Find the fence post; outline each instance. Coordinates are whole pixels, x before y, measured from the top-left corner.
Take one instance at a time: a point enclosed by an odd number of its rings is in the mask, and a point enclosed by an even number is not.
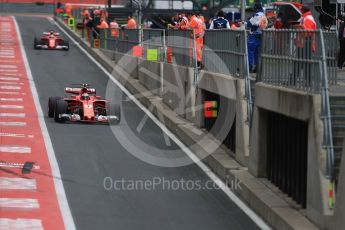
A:
[[[196,31],[192,30],[193,36],[193,56],[192,54],[193,58],[192,59],[194,63],[194,77],[193,86],[196,87],[198,82],[198,75],[199,75],[197,62],[196,43],[196,37],[195,32]]]
[[[247,39],[246,32],[244,29],[244,45],[245,49],[244,62],[245,80],[245,96],[247,103],[247,121],[250,129],[252,126],[252,115],[253,105],[251,91],[250,73],[249,71],[248,52]]]

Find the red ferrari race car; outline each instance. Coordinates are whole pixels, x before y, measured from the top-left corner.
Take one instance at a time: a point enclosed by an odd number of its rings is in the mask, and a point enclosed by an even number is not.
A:
[[[44,32],[41,37],[40,39],[39,39],[35,37],[34,40],[34,49],[46,49],[65,50],[69,50],[69,42],[62,37],[59,33],[52,31],[48,32]]]
[[[96,95],[96,90],[92,88],[87,84],[82,84],[75,87],[66,87],[64,92],[71,95],[68,97],[49,97],[48,104],[48,117],[54,117],[55,122],[64,122],[68,121],[73,122],[93,122],[115,124],[119,124],[121,116],[121,112],[120,105],[113,105],[110,101],[101,99],[101,97]]]

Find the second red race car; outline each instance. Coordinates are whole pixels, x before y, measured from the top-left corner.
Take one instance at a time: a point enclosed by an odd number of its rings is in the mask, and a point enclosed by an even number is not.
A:
[[[52,31],[48,32],[44,32],[41,37],[40,39],[39,39],[35,37],[34,40],[34,49],[41,49],[60,50],[69,50],[69,42],[62,37],[59,33]]]
[[[73,122],[87,122],[116,124],[120,123],[121,113],[120,105],[114,104],[107,100],[103,100],[100,96],[96,96],[96,90],[92,88],[87,84],[82,84],[76,87],[65,87],[65,93],[72,94],[68,97],[49,97],[48,104],[48,116],[53,117],[56,122],[64,122],[68,121]]]

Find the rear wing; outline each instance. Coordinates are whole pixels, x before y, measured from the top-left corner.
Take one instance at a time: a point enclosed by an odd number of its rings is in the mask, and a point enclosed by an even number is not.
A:
[[[89,94],[96,94],[96,89],[94,88],[90,88],[74,87],[66,87],[65,89],[65,93],[76,94],[88,93]]]

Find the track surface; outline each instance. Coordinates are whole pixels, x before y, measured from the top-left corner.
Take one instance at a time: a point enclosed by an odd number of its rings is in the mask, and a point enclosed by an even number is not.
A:
[[[151,180],[155,177],[162,177],[172,180],[194,180],[207,181],[208,177],[196,165],[174,168],[167,168],[150,165],[136,158],[126,151],[114,136],[109,126],[99,125],[57,124],[52,119],[46,118],[46,122],[59,165],[68,201],[77,229],[206,229],[257,229],[256,225],[220,190],[165,191],[161,190],[142,191],[106,190],[103,184],[104,178],[109,177],[113,179]],[[71,83],[90,83],[98,90],[98,94],[104,95],[109,78],[75,46],[71,43],[70,52],[48,51],[34,51],[32,42],[35,34],[37,35],[51,28],[57,29],[49,20],[40,18],[26,17],[17,17],[18,22],[42,107],[46,113],[48,96],[61,95],[65,86]],[[166,142],[163,137],[162,132],[152,121],[148,120],[138,136],[146,142],[164,148]],[[123,113],[126,117],[126,121],[135,129],[145,114],[135,104],[129,101],[123,101]],[[117,129],[128,129],[128,125],[123,123]],[[178,149],[172,142],[172,146],[167,148]]]

